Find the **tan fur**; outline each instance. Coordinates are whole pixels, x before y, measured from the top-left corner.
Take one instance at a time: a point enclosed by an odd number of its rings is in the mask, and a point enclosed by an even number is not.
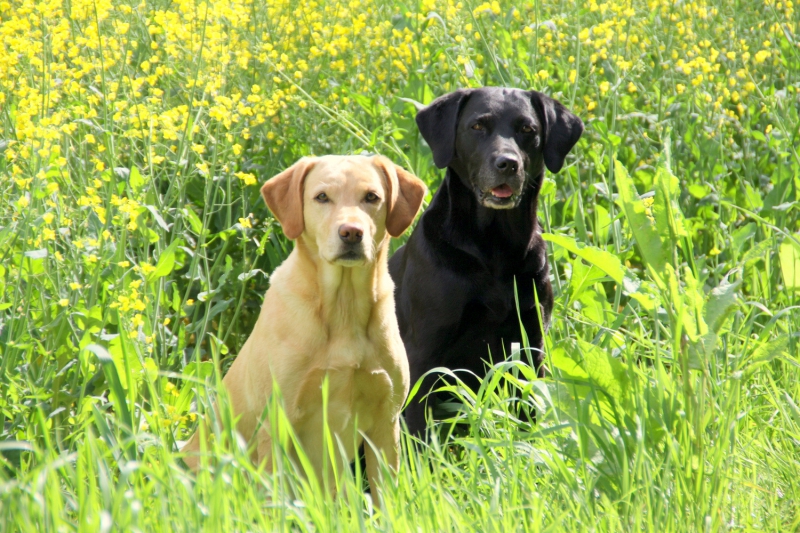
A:
[[[396,320],[393,288],[387,266],[389,234],[399,235],[412,223],[426,190],[421,181],[381,156],[327,156],[303,159],[265,184],[262,191],[270,208],[282,224],[288,237],[298,238],[293,252],[274,272],[256,326],[223,381],[238,419],[237,430],[245,439],[255,439],[254,459],[271,467],[272,446],[268,423],[255,430],[274,384],[278,384],[290,422],[312,464],[319,481],[323,480],[323,417],[321,384],[326,375],[329,381],[327,420],[332,433],[341,439],[346,455],[337,459],[339,472],[353,459],[360,440],[353,442],[356,429],[368,438],[395,471],[399,465],[399,414],[409,388],[408,363]],[[363,228],[363,260],[338,258],[343,247],[337,230],[343,223]],[[199,440],[196,432],[184,447],[186,463],[195,471],[199,465]],[[375,454],[370,446],[365,446],[369,481],[375,496],[379,474]],[[368,192],[376,193],[381,201],[370,204],[363,199]],[[323,191],[331,201],[322,203],[314,199]]]

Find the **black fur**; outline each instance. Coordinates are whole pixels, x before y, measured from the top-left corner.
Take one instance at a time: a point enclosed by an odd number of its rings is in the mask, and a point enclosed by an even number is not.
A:
[[[479,377],[485,376],[484,360],[500,361],[512,342],[520,342],[521,336],[514,296],[514,283],[516,279],[522,322],[525,326],[540,374],[543,370],[542,333],[549,323],[553,300],[545,247],[537,217],[537,202],[545,167],[555,173],[562,168],[564,159],[584,131],[582,121],[556,101],[538,92],[499,88],[463,89],[440,97],[419,112],[416,118],[420,131],[431,148],[436,166],[447,169],[445,179],[409,240],[390,258],[390,273],[396,285],[396,301],[399,324],[409,360],[412,386],[426,372],[438,366],[469,370]],[[428,377],[405,413],[408,429],[417,435],[425,431],[424,395],[430,391],[437,376]],[[534,286],[539,298],[544,326],[540,324],[534,298]],[[464,379],[474,387],[478,382],[464,374]]]

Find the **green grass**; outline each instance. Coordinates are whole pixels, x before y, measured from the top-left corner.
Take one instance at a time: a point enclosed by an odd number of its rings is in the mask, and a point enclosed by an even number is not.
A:
[[[800,54],[797,16],[790,2],[739,0],[727,3],[649,1],[456,3],[442,0],[361,3],[229,0],[206,4],[192,0],[128,2],[0,0],[0,462],[0,531],[650,531],[795,531],[800,529],[800,364],[798,353],[800,271],[798,117]],[[414,105],[459,87],[488,84],[538,89],[558,98],[588,125],[563,171],[547,178],[540,201],[556,300],[546,348],[552,376],[535,380],[524,351],[496,368],[478,392],[452,387],[463,402],[428,445],[416,446],[405,436],[400,473],[380,494],[383,511],[374,510],[357,475],[342,471],[338,498],[325,495],[280,453],[274,475],[255,468],[231,429],[231,415],[223,408],[210,466],[194,476],[182,467],[176,444],[197,427],[192,404],[202,413],[215,398],[217,385],[253,326],[271,272],[292,249],[259,197],[258,185],[305,154],[380,152],[415,172],[435,190],[441,178],[413,123]],[[520,414],[535,408],[536,425]]]

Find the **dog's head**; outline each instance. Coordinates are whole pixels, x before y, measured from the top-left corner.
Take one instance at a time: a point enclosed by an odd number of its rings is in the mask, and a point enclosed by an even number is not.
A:
[[[554,173],[561,169],[567,154],[579,139],[583,131],[583,122],[557,101],[539,92],[495,87],[476,89],[461,89],[438,98],[417,113],[416,121],[422,135],[431,148],[435,164],[440,168],[451,167],[476,195],[478,202],[487,207],[498,209],[509,209],[517,206],[523,190],[532,179],[541,176],[544,166]]]
[[[288,169],[269,180],[260,190],[269,208],[280,222],[287,237],[291,239],[302,238],[307,245],[315,249],[320,257],[330,263],[345,266],[358,266],[375,261],[378,250],[388,234],[395,237],[401,235],[412,223],[421,205],[426,189],[422,181],[383,156],[325,156],[303,158]]]

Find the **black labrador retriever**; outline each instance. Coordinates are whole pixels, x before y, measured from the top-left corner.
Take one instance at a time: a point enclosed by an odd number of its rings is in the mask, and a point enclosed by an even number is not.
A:
[[[501,360],[510,350],[510,343],[522,341],[513,286],[516,280],[521,320],[526,329],[538,371],[543,374],[543,331],[549,323],[553,302],[545,244],[540,235],[536,204],[546,168],[555,173],[563,167],[564,159],[583,133],[583,122],[557,101],[539,92],[494,87],[458,90],[438,98],[417,113],[416,121],[421,133],[431,148],[436,166],[447,169],[445,178],[409,240],[389,260],[390,273],[396,285],[396,306],[401,333],[408,355],[412,385],[434,367],[470,370],[477,378],[462,377],[473,387],[485,373],[485,360]],[[429,375],[405,413],[406,423],[413,435],[425,432],[425,396],[434,386],[437,376]],[[538,295],[539,311],[535,304]]]

